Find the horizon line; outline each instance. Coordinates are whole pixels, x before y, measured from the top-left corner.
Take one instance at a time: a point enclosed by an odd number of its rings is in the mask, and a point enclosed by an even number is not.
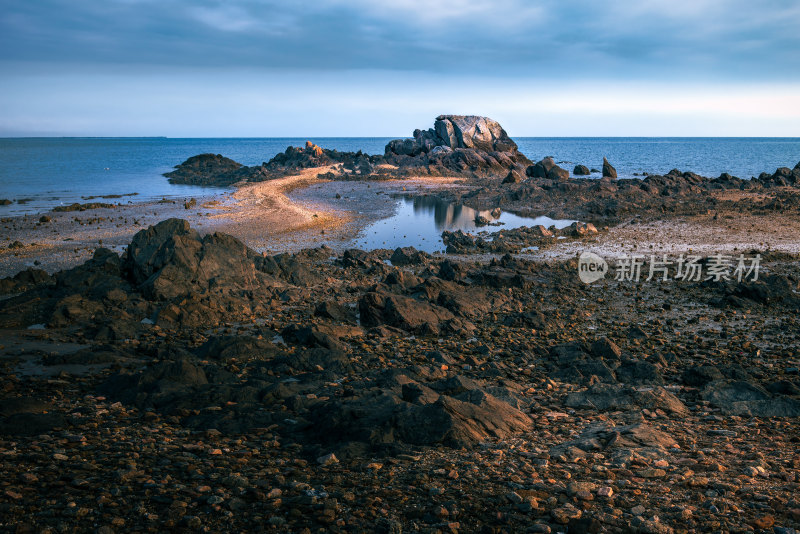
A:
[[[23,139],[165,139],[169,140],[188,139],[225,139],[229,140],[242,139],[406,139],[413,138],[413,136],[387,136],[383,135],[365,136],[328,135],[288,136],[163,136],[156,135],[147,136],[63,135],[22,135],[18,136],[0,136],[0,140]],[[695,136],[645,135],[574,136],[514,135],[508,135],[512,139],[516,138],[527,139],[656,139],[795,139],[800,140],[800,135],[796,136],[727,136],[699,135]]]

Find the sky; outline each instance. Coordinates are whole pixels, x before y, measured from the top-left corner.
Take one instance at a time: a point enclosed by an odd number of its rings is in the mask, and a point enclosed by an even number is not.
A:
[[[0,0],[0,136],[147,136],[198,137],[409,136],[415,128],[429,128],[438,114],[476,114],[496,118],[512,136],[800,136],[800,2],[796,0],[492,0],[318,0],[311,2],[257,0]]]

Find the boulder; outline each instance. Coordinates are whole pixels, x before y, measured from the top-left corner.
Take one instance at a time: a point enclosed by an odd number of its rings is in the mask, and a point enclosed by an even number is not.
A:
[[[598,234],[598,230],[594,225],[590,223],[575,222],[563,230],[564,234],[573,237],[585,237]]]
[[[241,180],[243,176],[239,171],[245,167],[241,164],[222,155],[205,153],[191,157],[174,168],[176,169],[163,175],[168,178],[170,183],[177,184],[211,185],[216,186],[227,186]]]
[[[456,396],[441,394],[426,386],[405,378],[401,396],[388,390],[367,390],[356,396],[333,399],[315,409],[309,430],[317,439],[340,446],[348,442],[362,442],[371,448],[396,450],[408,445],[447,446],[457,448],[471,446],[491,438],[505,439],[517,433],[531,430],[531,420],[527,415],[479,388],[464,391]]]
[[[547,177],[552,180],[561,181],[567,181],[569,178],[569,172],[562,168],[557,165],[553,165],[547,172]]]
[[[399,139],[390,141],[385,147],[384,162],[398,167],[397,174],[466,175],[492,177],[505,173],[510,169],[520,171],[530,164],[529,159],[519,152],[517,145],[511,140],[499,123],[487,117],[454,115],[440,115],[436,120],[433,128],[426,130],[415,130],[411,139]]]
[[[530,234],[535,237],[546,238],[550,238],[554,236],[553,232],[548,229],[542,225],[537,225],[530,227]]]
[[[447,146],[452,149],[467,148],[490,152],[494,151],[501,152],[516,150],[517,146],[510,138],[499,123],[487,117],[454,115],[442,115],[436,118],[434,130],[442,141],[441,146]]]
[[[522,177],[516,172],[512,170],[508,173],[502,182],[504,184],[519,183],[522,181]]]
[[[725,413],[757,417],[800,417],[800,400],[786,396],[774,396],[761,386],[744,380],[721,380],[708,383],[702,392],[703,398],[719,408]]]
[[[231,236],[220,233],[211,234],[201,238],[195,230],[191,229],[187,221],[179,219],[168,219],[135,234],[122,260],[122,268],[131,280],[147,297],[155,299],[169,299],[188,295],[195,291],[223,285],[243,288],[251,286],[257,279],[254,258],[255,254],[239,241]]]
[[[664,380],[657,366],[649,362],[640,360],[627,360],[614,370],[618,380],[627,384],[637,385],[664,385]]]
[[[576,165],[573,171],[573,175],[578,176],[583,176],[590,175],[591,173],[590,169],[587,167],[583,165]]]
[[[361,324],[367,327],[378,326],[385,324],[410,332],[420,334],[438,334],[444,322],[456,318],[449,310],[433,304],[406,296],[393,294],[384,294],[372,292],[364,295],[359,301],[359,307]]]
[[[716,366],[710,365],[700,365],[690,367],[684,370],[682,377],[684,384],[694,387],[701,387],[711,382],[724,379],[725,378],[721,371]]]
[[[550,452],[551,456],[573,456],[590,452],[608,451],[612,453],[616,450],[635,450],[640,454],[651,450],[657,455],[662,455],[666,450],[676,447],[677,443],[670,435],[651,426],[641,423],[631,425],[619,426],[606,422],[589,424],[576,439],[566,442],[551,448]]]
[[[424,263],[429,256],[428,254],[420,251],[413,247],[397,247],[390,258],[391,264],[397,266],[416,265]]]
[[[591,346],[591,354],[596,357],[612,360],[619,360],[622,354],[620,347],[612,341],[604,337],[594,341]]]
[[[526,175],[536,178],[547,178],[550,170],[556,165],[554,161],[551,157],[546,157],[535,164],[530,166],[526,170]]]
[[[386,154],[413,156],[430,152],[437,147],[444,147],[453,151],[460,149],[470,149],[481,152],[517,152],[517,146],[508,136],[506,132],[498,122],[486,117],[455,115],[441,115],[436,118],[433,128],[426,131],[415,130],[413,139],[404,139],[394,140],[387,144],[385,150]],[[439,154],[447,154],[450,152],[440,150]]]
[[[615,168],[609,163],[605,157],[603,159],[602,174],[604,178],[617,179],[617,172]]]
[[[637,389],[626,385],[597,383],[591,386],[585,391],[569,393],[565,401],[565,406],[572,408],[588,408],[601,411],[616,410],[628,410],[644,408],[652,410],[660,409],[668,413],[680,416],[688,415],[689,410],[679,399],[660,386],[649,389]]]

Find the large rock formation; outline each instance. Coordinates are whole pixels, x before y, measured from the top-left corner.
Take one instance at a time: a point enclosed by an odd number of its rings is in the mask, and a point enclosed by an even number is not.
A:
[[[433,128],[426,130],[414,130],[413,138],[393,140],[385,146],[385,155],[387,162],[398,165],[402,174],[428,174],[439,175],[448,174],[482,176],[506,176],[509,170],[522,171],[532,163],[524,156],[499,123],[489,118],[477,116],[441,115],[436,120]]]
[[[305,169],[338,165],[339,176],[350,177],[371,176],[375,171],[375,165],[380,162],[382,156],[371,156],[362,152],[343,152],[323,148],[307,140],[304,147],[289,146],[282,152],[260,165],[249,167],[218,154],[201,154],[190,158],[175,167],[173,171],[164,174],[172,184],[183,184],[225,187],[244,182],[258,182],[281,177],[299,172]]]
[[[546,178],[558,181],[565,181],[569,179],[569,172],[557,165],[551,157],[546,157],[535,164],[530,166],[526,170],[526,174],[531,177],[538,178]]]
[[[247,181],[259,181],[259,177],[264,180],[262,167],[247,167],[231,159],[218,154],[201,154],[189,158],[178,166],[172,171],[163,175],[168,178],[170,183],[194,185],[226,187],[238,182]]]
[[[512,141],[499,123],[489,118],[477,116],[442,115],[437,118],[433,128],[425,131],[415,130],[413,139],[400,139],[391,141],[386,147],[386,154],[413,155],[430,152],[436,147],[445,147],[452,150],[461,149],[471,149],[487,152],[509,152],[518,150],[517,145]]]

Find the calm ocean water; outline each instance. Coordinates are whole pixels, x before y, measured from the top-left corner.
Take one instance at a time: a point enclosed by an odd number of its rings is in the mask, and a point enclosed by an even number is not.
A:
[[[0,216],[42,212],[60,204],[85,201],[86,196],[139,194],[112,202],[121,202],[166,198],[186,198],[220,190],[188,186],[170,185],[162,174],[191,156],[206,152],[219,153],[247,165],[261,164],[291,145],[302,146],[307,138],[187,139],[153,138],[1,138],[0,143],[0,199],[14,199],[14,204],[0,207]],[[693,171],[706,176],[717,176],[724,171],[745,178],[783,166],[793,167],[800,159],[800,138],[515,138],[522,152],[534,161],[550,155],[571,171],[577,163],[600,169],[604,155],[617,168],[620,178],[643,172],[665,173],[674,168]],[[362,150],[367,153],[382,154],[385,144],[392,138],[308,138],[323,147],[351,151]]]

